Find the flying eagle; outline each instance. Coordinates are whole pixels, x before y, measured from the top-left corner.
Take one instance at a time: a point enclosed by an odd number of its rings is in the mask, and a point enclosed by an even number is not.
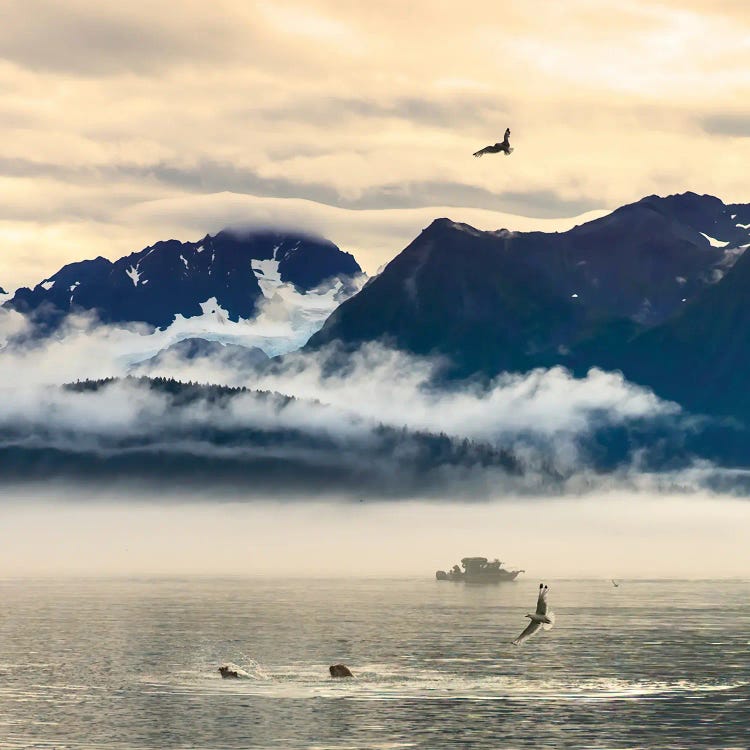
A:
[[[493,145],[487,146],[476,152],[472,156],[479,157],[487,153],[495,153],[502,152],[507,156],[515,150],[509,145],[510,129],[507,128],[504,136],[504,140]]]

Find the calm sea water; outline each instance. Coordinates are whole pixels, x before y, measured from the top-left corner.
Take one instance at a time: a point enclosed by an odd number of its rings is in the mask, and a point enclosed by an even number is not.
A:
[[[529,578],[491,588],[425,580],[311,580],[225,579],[0,581],[0,748],[309,748],[747,748],[750,739],[750,582],[623,581],[618,589],[605,581],[550,581],[550,603],[557,616],[556,627],[517,648],[508,643],[525,626],[524,613],[533,610],[538,582]],[[216,668],[228,660],[250,672],[251,680],[222,680]],[[328,664],[346,662],[356,679],[336,682],[328,677]]]

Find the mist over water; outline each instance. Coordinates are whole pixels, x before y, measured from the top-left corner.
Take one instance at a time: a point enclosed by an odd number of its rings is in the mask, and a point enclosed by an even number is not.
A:
[[[231,502],[186,494],[107,496],[69,485],[61,495],[47,486],[6,492],[0,511],[3,542],[0,546],[0,566],[6,576],[49,575],[236,575],[302,577],[411,576],[429,581],[437,569],[447,569],[465,556],[497,557],[510,567],[527,571],[521,578],[530,580],[565,577],[610,578],[709,578],[746,576],[750,567],[750,502],[716,495],[654,495],[614,492],[580,498],[501,498],[490,502],[372,501],[365,496],[329,502],[290,498],[284,502],[246,501],[239,496]]]
[[[271,363],[239,365],[235,356],[216,354],[191,360],[175,352],[146,367],[137,358],[153,352],[153,336],[138,327],[102,326],[89,316],[71,316],[55,334],[46,338],[30,335],[29,321],[10,311],[0,312],[0,430],[0,481],[29,481],[38,470],[44,478],[165,483],[191,489],[200,480],[208,496],[242,491],[259,499],[304,494],[311,498],[364,494],[392,499],[435,497],[445,500],[651,488],[676,490],[718,486],[744,493],[742,483],[719,467],[697,462],[690,442],[706,423],[614,373],[594,369],[579,379],[561,367],[460,382],[441,381],[444,359],[410,355],[373,342],[351,353],[332,349],[293,353]],[[136,366],[138,372],[185,382],[247,388],[241,393],[228,394],[193,385],[155,388],[149,380],[124,379]],[[91,379],[118,378],[91,388],[65,388],[68,383]]]
[[[578,379],[561,368],[439,386],[440,359],[413,356],[373,343],[338,359],[340,367],[330,368],[330,352],[294,353],[268,366],[236,367],[236,360],[166,358],[152,375],[249,388],[225,400],[197,389],[178,401],[140,380],[120,380],[92,390],[72,390],[61,386],[84,377],[125,377],[135,352],[150,345],[143,329],[100,325],[90,317],[71,317],[52,338],[28,337],[28,321],[9,311],[0,311],[0,454],[11,468],[25,451],[41,451],[41,462],[2,480],[0,564],[9,575],[107,575],[212,574],[304,576],[432,575],[468,555],[494,556],[534,577],[741,577],[749,570],[750,502],[700,489],[717,470],[705,461],[657,472],[648,467],[649,442],[631,445],[618,464],[602,472],[590,459],[596,431],[624,429],[631,423],[661,425],[657,446],[695,431],[697,420],[618,374],[594,370]],[[34,482],[35,471],[60,454],[87,458],[76,477],[51,474],[47,482]],[[87,473],[115,455],[129,457],[117,473],[100,476],[94,485]],[[245,475],[221,475],[227,456]],[[188,472],[199,461],[207,468],[199,485]],[[270,479],[261,473],[268,457],[276,462]],[[177,453],[181,459],[167,471],[167,459]]]

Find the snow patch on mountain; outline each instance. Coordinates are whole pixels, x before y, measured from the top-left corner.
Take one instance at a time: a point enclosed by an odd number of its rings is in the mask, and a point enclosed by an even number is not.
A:
[[[134,286],[138,286],[140,278],[140,274],[137,266],[131,266],[130,268],[126,269],[126,273],[130,278]]]
[[[718,240],[702,232],[699,233],[710,243],[712,247],[723,248],[730,244],[728,241],[726,242]]]
[[[157,351],[186,338],[203,338],[224,343],[260,348],[270,357],[300,349],[322,325],[335,308],[359,290],[365,281],[365,277],[346,287],[338,278],[326,285],[303,294],[297,291],[293,285],[281,282],[278,272],[278,262],[274,260],[253,261],[253,269],[258,278],[264,297],[258,304],[259,312],[253,319],[230,321],[228,312],[219,305],[215,297],[201,304],[202,315],[186,318],[179,314],[169,327],[148,337]]]
[[[352,290],[347,291],[341,281],[337,279],[330,286],[301,294],[290,284],[279,283],[273,290],[272,294],[267,293],[273,282],[269,282],[263,290],[264,300],[259,303],[259,313],[253,322],[254,335],[258,337],[257,347],[262,349],[270,356],[289,352],[304,345],[313,333],[320,329],[326,320],[336,307],[351,296]]]
[[[126,366],[133,366],[154,356],[159,352],[185,339],[200,338],[221,343],[260,349],[270,357],[295,351],[303,346],[314,332],[319,330],[332,311],[359,290],[366,281],[365,275],[346,284],[335,278],[328,284],[304,293],[298,292],[294,286],[280,281],[276,260],[252,261],[265,297],[259,301],[257,316],[249,319],[230,320],[229,312],[220,305],[214,296],[200,304],[201,314],[190,318],[179,314],[168,328],[147,333],[140,327],[113,329],[109,340],[120,362]],[[265,280],[259,271],[268,272]]]
[[[264,297],[268,298],[272,297],[275,292],[282,283],[279,271],[279,261],[272,259],[270,260],[251,260],[251,267],[257,279]],[[274,254],[274,259],[277,250],[279,249],[275,247]]]
[[[48,291],[53,288],[56,282],[53,280],[46,280],[41,283],[40,286],[46,290],[47,291]]]

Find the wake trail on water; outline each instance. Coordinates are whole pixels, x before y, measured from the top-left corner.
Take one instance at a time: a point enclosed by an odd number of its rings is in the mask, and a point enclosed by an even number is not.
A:
[[[337,680],[330,677],[327,664],[293,664],[270,667],[244,657],[239,665],[226,661],[241,673],[241,679],[223,680],[215,670],[174,673],[163,680],[147,679],[147,689],[184,693],[221,691],[249,695],[296,699],[329,697],[368,701],[424,700],[576,702],[631,701],[737,690],[747,686],[746,682],[699,682],[687,680],[656,680],[592,679],[578,681],[561,679],[546,680],[519,675],[495,674],[467,675],[451,671],[379,664],[364,664],[353,670],[355,677],[351,680]]]

